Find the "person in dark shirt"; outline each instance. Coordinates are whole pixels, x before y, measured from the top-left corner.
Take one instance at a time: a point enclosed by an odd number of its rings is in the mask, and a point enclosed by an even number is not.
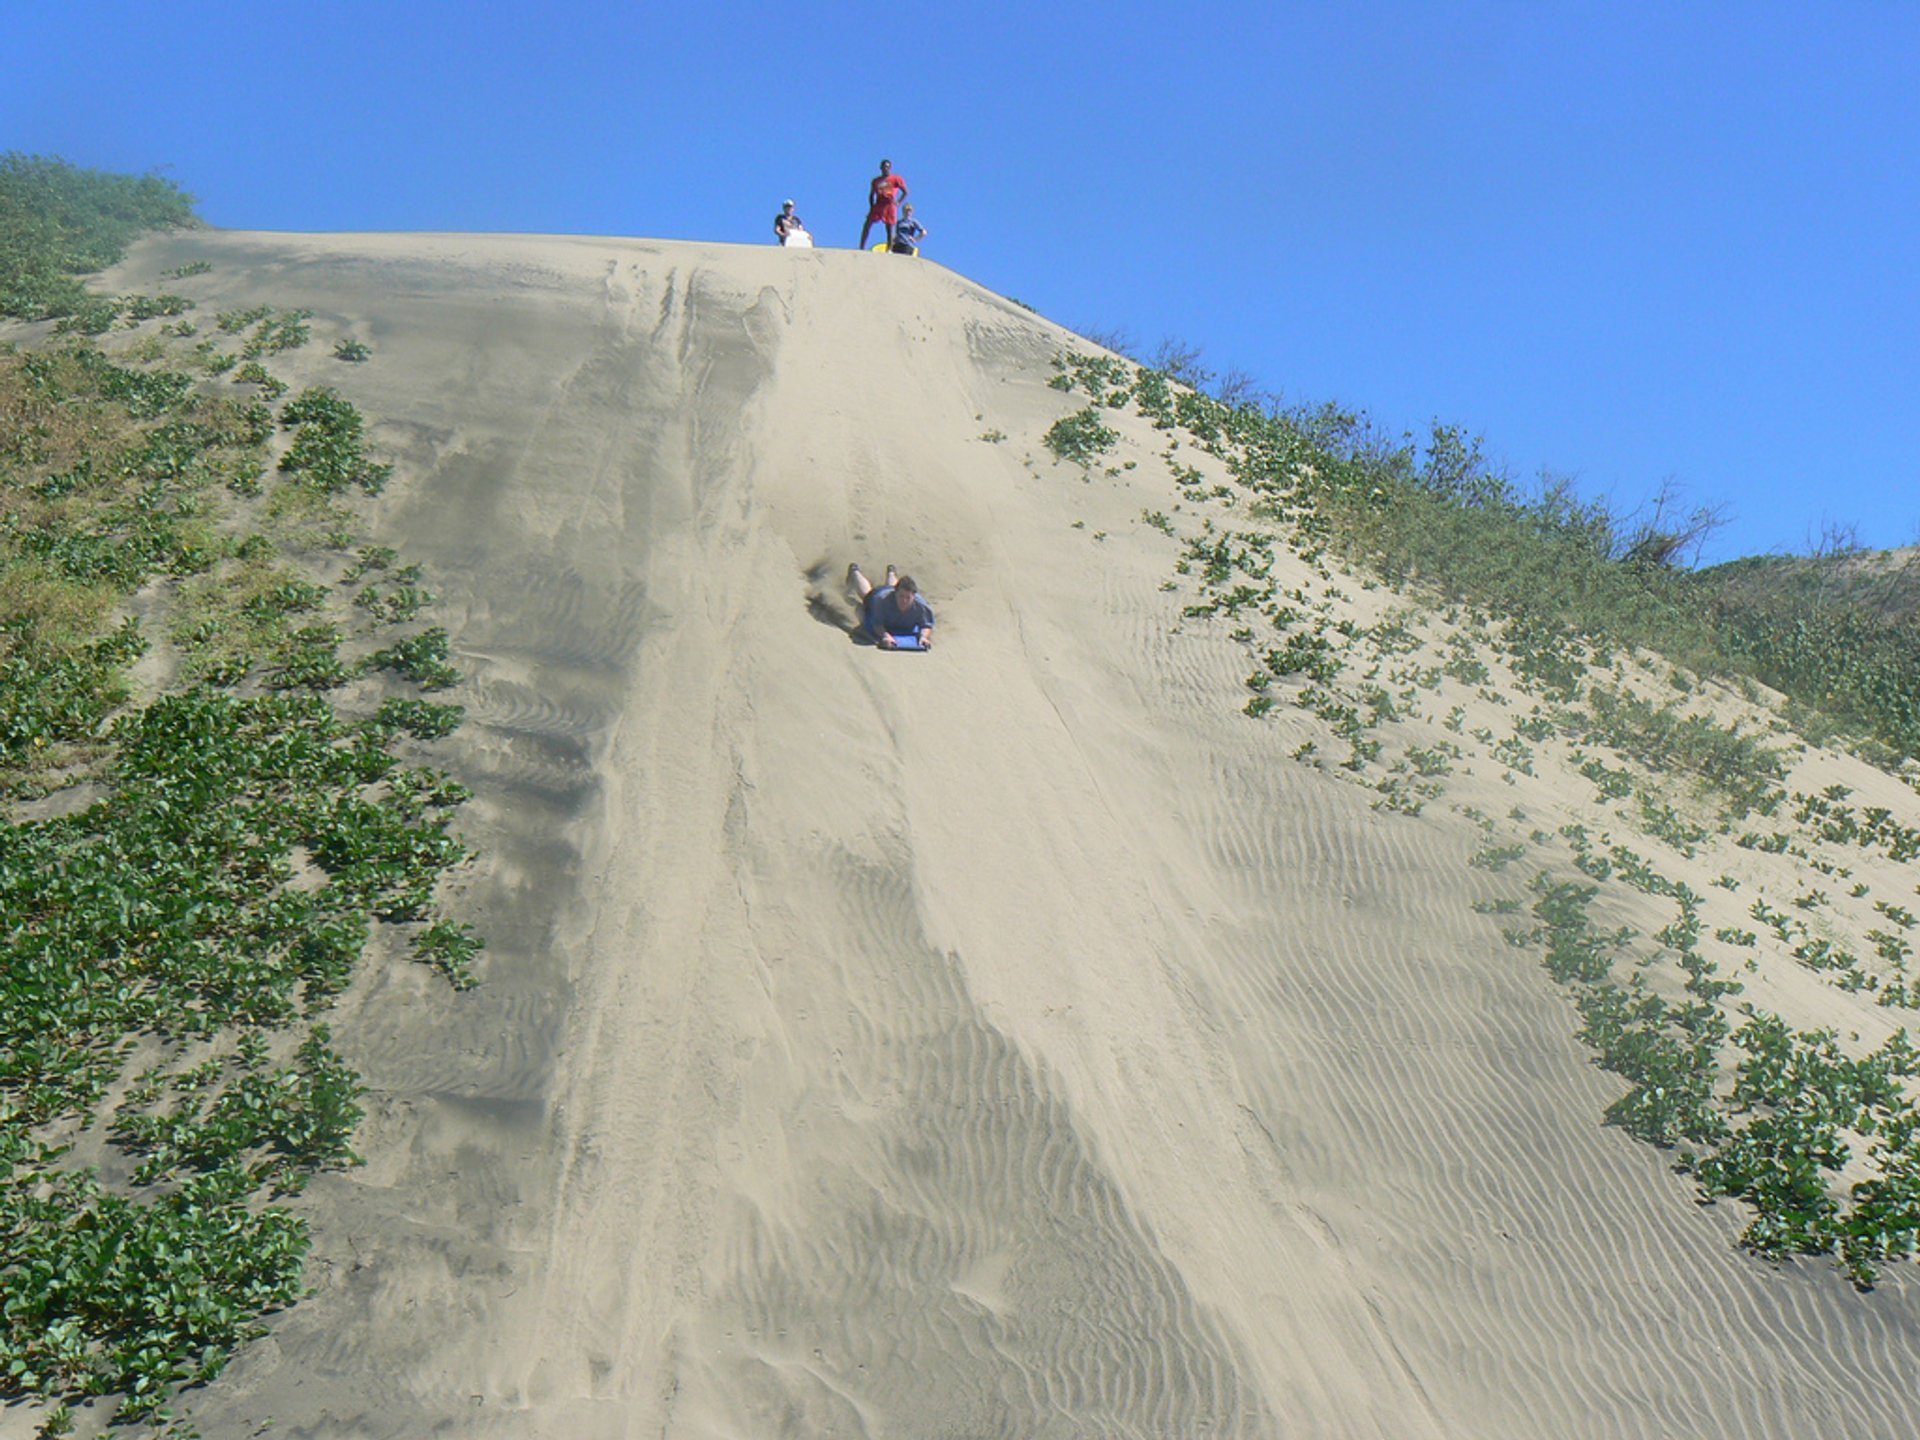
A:
[[[849,565],[847,581],[850,594],[861,605],[863,614],[862,630],[877,646],[894,649],[900,637],[915,637],[921,649],[930,648],[934,617],[931,608],[918,591],[912,576],[899,576],[892,565],[887,568],[885,585],[875,588],[855,563]]]
[[[880,163],[880,173],[870,182],[869,211],[862,232],[859,248],[866,249],[868,235],[875,223],[883,224],[889,246],[893,243],[898,216],[898,204],[909,191],[903,179],[892,172],[891,160],[883,159]]]
[[[796,234],[806,234],[806,228],[803,221],[795,212],[795,202],[790,199],[784,202],[781,210],[774,220],[773,227],[780,244],[784,246],[788,244],[790,238]]]
[[[930,232],[914,216],[914,207],[910,202],[902,206],[900,218],[894,229],[891,250],[895,253],[917,255],[920,244]]]

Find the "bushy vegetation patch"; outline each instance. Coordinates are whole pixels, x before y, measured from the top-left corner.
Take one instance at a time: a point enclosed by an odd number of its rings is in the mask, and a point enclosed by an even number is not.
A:
[[[1585,738],[1609,745],[1655,770],[1677,769],[1688,772],[1729,799],[1740,816],[1763,804],[1785,778],[1785,770],[1778,752],[1762,744],[1756,735],[1742,734],[1739,725],[1721,726],[1705,715],[1680,713],[1671,704],[1658,706],[1636,695],[1596,685],[1587,693],[1588,714],[1573,721],[1577,731]]]
[[[1572,663],[1582,648],[1644,647],[1700,673],[1757,679],[1908,757],[1920,755],[1920,622],[1876,592],[1830,586],[1815,605],[1801,589],[1760,587],[1736,568],[1693,572],[1680,562],[1715,521],[1710,512],[1675,513],[1663,504],[1648,518],[1629,521],[1551,481],[1528,492],[1492,470],[1479,441],[1458,428],[1435,423],[1423,445],[1381,435],[1364,414],[1330,406],[1314,408],[1224,402],[1183,383],[1179,375],[1106,356],[1071,354],[1056,360],[1055,388],[1087,395],[1093,404],[1057,423],[1047,440],[1056,453],[1087,463],[1103,449],[1089,446],[1100,408],[1131,408],[1225,462],[1238,484],[1273,515],[1293,522],[1310,546],[1325,546],[1397,585],[1412,585],[1520,628],[1546,667],[1540,681],[1569,695],[1586,663]]]
[[[1746,1021],[1735,1030],[1717,1001],[1739,987],[1716,978],[1713,965],[1699,956],[1698,897],[1667,883],[1680,902],[1680,917],[1658,939],[1678,952],[1688,975],[1689,1003],[1674,1005],[1651,991],[1630,931],[1601,932],[1587,913],[1597,886],[1552,881],[1544,872],[1535,881],[1534,928],[1509,932],[1513,943],[1538,946],[1553,977],[1573,989],[1587,1040],[1601,1065],[1628,1081],[1629,1091],[1607,1108],[1607,1119],[1645,1141],[1677,1149],[1677,1163],[1694,1175],[1706,1196],[1740,1198],[1755,1212],[1742,1239],[1765,1255],[1835,1254],[1858,1285],[1871,1287],[1885,1263],[1913,1257],[1920,1240],[1920,1120],[1901,1083],[1920,1072],[1920,1060],[1902,1032],[1865,1057],[1849,1058],[1831,1030],[1795,1032],[1778,1016],[1745,1006]],[[1864,1142],[1871,1176],[1842,1189],[1837,1179]]]
[[[1920,620],[1911,615],[1886,620],[1867,604],[1850,600],[1817,609],[1803,608],[1789,597],[1735,592],[1712,599],[1720,650],[1729,662],[1845,726],[1866,733],[1905,757],[1920,755]]]
[[[5,1239],[4,1309],[0,1311],[0,1353],[8,1396],[87,1398],[120,1393],[120,1418],[160,1418],[175,1387],[216,1377],[235,1346],[257,1332],[257,1317],[294,1299],[307,1244],[304,1225],[280,1206],[255,1209],[247,1203],[253,1182],[231,1166],[193,1174],[170,1192],[146,1202],[109,1190],[89,1171],[62,1170],[52,1163],[58,1153],[35,1149],[14,1133],[0,1142],[0,1236]]]
[[[1798,1027],[1742,998],[1760,949],[1888,1006],[1920,1005],[1905,906],[1871,898],[1846,851],[1892,866],[1920,857],[1920,831],[1883,808],[1851,805],[1844,785],[1811,796],[1792,790],[1782,715],[1766,715],[1755,677],[1781,683],[1778,654],[1764,672],[1743,621],[1761,602],[1679,568],[1686,528],[1627,527],[1560,488],[1525,498],[1488,472],[1471,438],[1438,426],[1423,451],[1381,442],[1353,415],[1228,403],[1195,390],[1184,375],[1103,356],[1062,357],[1051,384],[1088,402],[1061,422],[1072,435],[1130,406],[1166,436],[1163,457],[1180,498],[1142,521],[1172,541],[1181,620],[1220,625],[1249,659],[1243,713],[1264,724],[1286,704],[1311,731],[1292,758],[1374,792],[1373,809],[1416,818],[1463,772],[1628,828],[1658,843],[1649,854],[1575,821],[1545,831],[1517,802],[1503,818],[1456,804],[1483,837],[1468,863],[1493,881],[1535,857],[1530,921],[1506,932],[1571,993],[1582,1039],[1625,1086],[1603,1118],[1668,1153],[1708,1198],[1750,1208],[1745,1243],[1768,1257],[1832,1253],[1862,1288],[1920,1243],[1920,1124],[1911,1099],[1920,1067],[1903,1031],[1863,1055],[1830,1030]],[[1787,610],[1758,632],[1771,644],[1855,646],[1795,679],[1804,713],[1847,718],[1888,744],[1913,717],[1890,684],[1904,660],[1889,611],[1878,616],[1878,651],[1862,631],[1839,629],[1832,610],[1796,632]],[[1748,913],[1768,934],[1706,920],[1712,903],[1661,868],[1662,853],[1690,858],[1716,848],[1784,857],[1767,875],[1796,886],[1777,906],[1757,882]],[[1673,906],[1672,918],[1651,937],[1592,919],[1601,897],[1614,904]],[[1757,714],[1724,724],[1702,676],[1732,677]],[[1357,602],[1346,586],[1392,590],[1416,603]],[[1519,914],[1523,900],[1510,894],[1474,903],[1483,914]],[[1843,906],[1850,926],[1879,922],[1862,946],[1837,927]],[[1552,790],[1565,774],[1592,783],[1565,801]],[[1539,866],[1549,851],[1571,863],[1571,875]],[[1713,885],[1732,892],[1743,880],[1723,872]]]
[[[1718,565],[1709,572],[1724,594],[1759,607],[1770,607],[1799,614],[1824,613],[1836,607],[1859,610],[1887,623],[1920,615],[1920,547],[1891,552],[1866,551],[1847,528],[1830,526],[1809,554],[1748,557]]]
[[[85,329],[97,334],[111,324],[122,308],[119,302],[88,292],[77,278],[115,263],[131,240],[150,230],[193,223],[191,198],[165,179],[154,175],[135,177],[75,167],[59,159],[10,153],[0,156],[0,314],[26,320],[83,317]]]
[[[302,483],[330,493],[356,488],[368,494],[377,494],[388,480],[393,466],[373,462],[364,451],[363,421],[355,408],[326,386],[309,388],[284,406],[280,423],[294,430],[294,441],[280,461],[280,469]]]
[[[108,622],[119,599],[155,577],[203,575],[239,544],[218,531],[207,498],[210,490],[258,468],[261,442],[273,423],[263,406],[195,393],[190,378],[174,370],[132,370],[80,345],[39,353],[0,356],[0,424],[8,428],[0,447],[0,481],[6,500],[0,512],[0,788],[20,789],[34,774],[84,759],[99,749],[101,722],[125,697],[123,669],[151,643],[137,628]]]
[[[371,667],[393,671],[429,690],[445,688],[460,679],[459,672],[448,663],[449,647],[446,631],[437,627],[406,639],[372,654],[367,662]]]
[[[1116,443],[1118,436],[1100,420],[1096,410],[1090,407],[1063,418],[1051,427],[1044,438],[1044,442],[1058,458],[1089,466]]]
[[[306,314],[263,309],[220,316],[216,328],[241,337],[257,399],[218,393],[203,376],[221,371],[181,327],[151,332],[117,357],[70,338],[33,353],[0,353],[0,801],[24,802],[67,789],[74,803],[0,819],[0,1399],[37,1398],[54,1428],[70,1423],[69,1402],[119,1395],[119,1419],[160,1419],[177,1388],[213,1377],[265,1313],[298,1298],[307,1224],[287,1202],[319,1171],[351,1164],[362,1088],[321,1019],[382,930],[456,986],[471,985],[480,937],[436,902],[438,880],[469,853],[450,825],[467,789],[411,756],[461,723],[461,708],[402,694],[348,702],[341,687],[377,668],[435,688],[458,683],[444,629],[402,636],[356,660],[346,652],[380,626],[405,626],[431,603],[416,569],[368,548],[346,584],[378,568],[362,599],[283,559],[288,551],[353,544],[351,517],[331,498],[343,490],[377,491],[389,468],[367,455],[362,417],[331,391],[309,391],[276,416],[269,406],[285,389],[260,361],[306,340]],[[281,426],[295,430],[285,482],[263,493],[268,441]],[[111,194],[57,166],[25,165],[0,176]],[[133,325],[178,313],[179,306],[132,297],[115,307]],[[130,667],[158,645],[168,663],[139,684]],[[132,1053],[152,1062],[128,1076]]]

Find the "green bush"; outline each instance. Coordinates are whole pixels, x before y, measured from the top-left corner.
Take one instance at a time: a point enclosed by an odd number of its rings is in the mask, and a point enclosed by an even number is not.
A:
[[[1332,406],[1282,408],[1224,402],[1186,386],[1170,371],[1129,366],[1110,357],[1070,354],[1057,358],[1054,388],[1087,393],[1094,404],[1056,424],[1047,439],[1056,454],[1088,464],[1113,440],[1097,409],[1129,403],[1157,426],[1177,430],[1226,461],[1236,483],[1272,511],[1293,517],[1310,549],[1325,544],[1395,584],[1415,586],[1502,620],[1523,682],[1567,699],[1581,686],[1591,647],[1643,646],[1698,674],[1753,678],[1781,690],[1807,710],[1857,730],[1899,756],[1920,756],[1920,620],[1911,571],[1854,570],[1876,578],[1833,583],[1759,561],[1695,572],[1680,563],[1690,543],[1714,523],[1707,511],[1631,524],[1553,480],[1524,492],[1486,465],[1478,439],[1435,421],[1423,446],[1382,435],[1365,415]]]
[[[394,671],[430,690],[448,687],[460,681],[461,673],[448,662],[449,650],[448,637],[444,629],[436,627],[375,652],[366,662],[370,668]]]
[[[292,444],[280,462],[280,469],[302,483],[332,494],[355,486],[369,494],[378,494],[391,474],[392,465],[373,463],[365,453],[363,438],[364,423],[357,409],[327,387],[312,387],[287,403],[281,413],[281,424],[296,431]]]
[[[377,602],[356,611],[338,591],[273,561],[318,501],[285,487],[291,510],[233,504],[230,494],[256,492],[275,418],[262,402],[215,397],[203,379],[166,364],[159,334],[134,368],[74,341],[0,357],[0,511],[0,785],[9,796],[90,780],[58,818],[0,824],[0,1402],[31,1398],[46,1407],[46,1434],[71,1426],[71,1401],[118,1392],[121,1419],[158,1421],[176,1388],[212,1378],[265,1312],[298,1296],[306,1228],[270,1201],[324,1168],[352,1164],[361,1086],[316,1017],[347,984],[379,921],[414,926],[415,953],[464,987],[481,940],[435,905],[438,879],[469,854],[449,827],[467,789],[439,771],[401,764],[389,748],[447,735],[460,708],[395,696],[370,719],[345,716],[318,693],[360,672],[339,657],[343,625],[414,616],[430,601],[413,566],[386,573]],[[352,408],[321,391],[296,408],[294,480],[319,491],[381,482]],[[171,688],[131,706],[127,667],[147,647],[139,623],[115,619],[145,586],[185,661]],[[304,314],[238,313],[217,321],[262,355],[304,340]],[[52,1142],[96,1127],[135,1163],[111,1187]],[[452,679],[444,630],[393,646],[389,667],[431,682]],[[96,304],[80,293],[72,328],[179,313],[178,296]],[[100,1112],[136,1039],[161,1055],[110,1118]],[[0,182],[0,223],[17,221],[22,167],[10,161]],[[35,273],[15,227],[1,277]],[[197,363],[211,373],[238,361],[209,347]],[[271,394],[273,377],[251,362],[240,375]],[[397,556],[366,550],[361,559],[387,572]],[[64,223],[55,205],[36,235]]]
[[[113,302],[89,296],[74,277],[102,269],[118,260],[131,240],[150,230],[190,224],[194,220],[191,197],[157,175],[135,177],[79,168],[59,159],[10,152],[0,157],[0,314],[32,321],[74,315],[91,306],[94,312],[85,328],[92,329],[104,305],[107,325],[118,311]]]
[[[1680,769],[1725,795],[1742,815],[1761,804],[1786,776],[1780,754],[1762,744],[1756,736],[1741,733],[1739,725],[1721,726],[1706,716],[1682,714],[1671,705],[1657,706],[1629,693],[1596,686],[1587,693],[1590,715],[1569,717],[1581,738],[1606,744],[1657,771]]]
[[[177,1384],[205,1382],[219,1373],[234,1346],[257,1332],[256,1318],[295,1299],[308,1240],[304,1223],[276,1206],[254,1211],[247,1202],[253,1187],[245,1173],[229,1166],[188,1178],[172,1192],[146,1202],[114,1194],[86,1172],[27,1170],[36,1179],[30,1184],[12,1162],[35,1158],[16,1148],[11,1156],[0,1152],[0,1231],[8,1240],[0,1272],[0,1393],[49,1397],[123,1393],[123,1418],[153,1417]]]
[[[395,697],[382,702],[373,722],[374,726],[393,731],[403,731],[417,739],[430,740],[442,738],[457,729],[464,719],[464,708],[458,705],[440,704],[411,698]]]
[[[1114,446],[1118,435],[1101,421],[1096,409],[1089,407],[1056,421],[1045,435],[1044,442],[1058,458],[1088,466]]]

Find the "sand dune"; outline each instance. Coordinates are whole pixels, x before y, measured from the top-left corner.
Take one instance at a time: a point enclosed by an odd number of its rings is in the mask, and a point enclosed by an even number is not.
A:
[[[426,568],[469,682],[453,765],[478,794],[463,823],[485,856],[466,883],[489,947],[478,991],[453,996],[407,965],[373,966],[334,1027],[374,1090],[362,1169],[314,1184],[315,1290],[193,1404],[206,1435],[295,1435],[1111,1437],[1908,1436],[1920,1432],[1920,1289],[1901,1279],[1864,1298],[1819,1263],[1774,1270],[1740,1254],[1731,1206],[1704,1211],[1659,1154],[1595,1120],[1620,1086],[1589,1063],[1563,995],[1471,905],[1466,821],[1379,814],[1357,788],[1285,760],[1299,734],[1236,713],[1244,656],[1222,632],[1182,623],[1168,540],[1139,521],[1179,493],[1163,463],[1085,479],[1038,441],[1076,403],[1046,386],[1065,333],[933,264],[860,254],[574,238],[209,234],[147,241],[107,282],[130,290],[191,259],[202,308],[272,299],[373,347],[364,366],[293,354],[288,378],[340,386],[399,470],[370,527]],[[837,585],[848,560],[910,568],[940,612],[935,654],[887,657],[849,642]]]

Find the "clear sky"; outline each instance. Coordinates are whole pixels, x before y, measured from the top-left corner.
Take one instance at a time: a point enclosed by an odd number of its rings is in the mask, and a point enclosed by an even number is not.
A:
[[[1920,525],[1920,3],[1615,2],[1611,3],[1080,3],[618,3],[397,0],[262,4],[69,2],[9,6],[9,74],[0,88],[0,146],[102,168],[169,173],[225,228],[562,231],[769,243],[771,214],[790,196],[822,244],[855,243],[868,179],[884,154],[908,181],[935,258],[1076,328],[1125,329],[1144,347],[1176,335],[1294,401],[1341,400],[1398,432],[1438,418],[1473,429],[1521,480],[1548,468],[1629,509],[1666,480],[1733,515],[1706,558],[1802,547],[1827,524],[1854,524],[1867,545],[1913,544]]]

